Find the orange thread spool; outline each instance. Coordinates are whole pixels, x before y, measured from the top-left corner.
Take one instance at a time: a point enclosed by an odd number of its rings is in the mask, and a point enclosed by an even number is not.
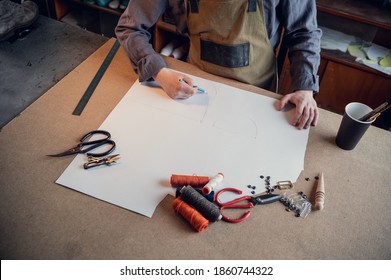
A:
[[[201,232],[207,228],[209,223],[207,219],[203,217],[200,213],[185,202],[180,198],[182,197],[177,197],[173,202],[172,204],[175,211],[176,212],[183,216],[191,225],[196,231]]]
[[[209,177],[205,176],[187,175],[182,175],[172,174],[171,176],[170,183],[172,187],[177,188],[189,185],[193,187],[194,188],[201,188],[205,186],[209,181]]]

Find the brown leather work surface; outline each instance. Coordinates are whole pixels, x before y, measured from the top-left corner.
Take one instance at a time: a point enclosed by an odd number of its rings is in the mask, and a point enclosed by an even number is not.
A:
[[[221,221],[213,223],[202,233],[195,232],[184,219],[174,213],[171,204],[174,197],[167,196],[157,208],[151,219],[58,185],[54,183],[70,163],[73,157],[51,158],[44,156],[56,150],[71,139],[77,139],[87,131],[98,128],[137,78],[121,48],[117,54],[80,117],[71,114],[107,54],[114,40],[113,38],[1,130],[0,135],[1,160],[0,165],[0,251],[2,259],[391,259],[391,211],[389,200],[391,196],[390,180],[391,152],[390,132],[372,126],[354,151],[343,151],[333,143],[341,119],[339,115],[321,109],[319,126],[311,128],[305,159],[305,168],[295,185],[296,190],[305,192],[313,199],[314,178],[320,171],[324,172],[326,189],[325,210],[312,212],[305,218],[296,218],[292,212],[286,212],[282,202],[256,206],[248,220],[239,224],[232,224]],[[276,96],[269,92],[207,74],[185,63],[170,59],[168,64],[174,68],[198,76],[255,91],[270,96]],[[236,210],[229,215],[241,215],[243,210]],[[284,154],[275,154],[279,159],[284,160]]]

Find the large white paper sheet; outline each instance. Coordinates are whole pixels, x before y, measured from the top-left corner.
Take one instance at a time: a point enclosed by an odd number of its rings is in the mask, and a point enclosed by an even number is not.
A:
[[[225,174],[224,180],[220,187],[235,187],[243,190],[245,194],[252,194],[248,185],[256,186],[256,193],[265,191],[265,180],[259,176],[271,176],[271,185],[281,180],[290,180],[294,183],[304,167],[304,157],[308,136],[308,130],[298,130],[289,124],[293,111],[281,112],[275,109],[275,99],[196,77],[192,77],[196,84],[207,90],[208,94],[198,94],[187,100],[172,100],[157,85],[135,83],[121,101],[106,119],[99,129],[108,130],[117,144],[116,153],[121,154],[117,164],[84,170],[83,165],[86,159],[84,155],[77,156],[56,182],[62,185],[141,214],[150,217],[161,200],[169,193],[174,194],[169,182],[171,174],[214,176],[220,172]]]

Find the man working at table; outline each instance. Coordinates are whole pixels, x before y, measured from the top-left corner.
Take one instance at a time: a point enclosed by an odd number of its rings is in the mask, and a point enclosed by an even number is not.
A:
[[[151,36],[148,30],[155,24],[160,16],[166,11],[172,14],[179,32],[189,36],[190,42],[188,61],[203,70],[211,73],[268,89],[275,77],[276,63],[275,51],[281,39],[282,28],[284,28],[285,41],[289,50],[289,57],[291,64],[292,92],[281,98],[279,105],[280,111],[289,103],[293,103],[296,107],[294,116],[291,123],[299,129],[315,126],[318,120],[318,110],[313,94],[319,90],[317,71],[320,59],[320,43],[321,31],[317,26],[315,0],[132,0],[120,19],[116,29],[117,37],[130,59],[132,66],[138,74],[140,82],[154,78],[171,98],[190,98],[194,93],[193,82],[190,77],[173,71],[167,68],[164,59],[156,53],[149,42]]]

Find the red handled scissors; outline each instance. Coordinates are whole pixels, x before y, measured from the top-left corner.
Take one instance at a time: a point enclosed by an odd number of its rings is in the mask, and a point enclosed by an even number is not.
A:
[[[256,205],[266,204],[278,201],[283,197],[277,194],[269,194],[249,196],[250,195],[243,196],[228,202],[221,203],[218,198],[223,193],[228,191],[233,192],[238,194],[242,194],[242,190],[234,188],[224,188],[219,191],[216,195],[216,199],[215,200],[216,204],[220,207],[220,210],[231,208],[232,209],[247,209],[252,208]],[[250,216],[251,212],[247,211],[241,218],[235,219],[225,216],[222,212],[222,220],[232,223],[237,223],[241,222],[245,220]],[[240,204],[241,201],[247,201],[247,204]]]

